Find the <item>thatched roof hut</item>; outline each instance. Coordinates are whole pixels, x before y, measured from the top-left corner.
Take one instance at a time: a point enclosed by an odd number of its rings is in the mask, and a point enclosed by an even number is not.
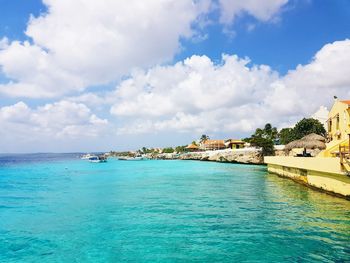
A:
[[[327,141],[326,140],[326,138],[320,135],[314,133],[310,133],[312,134],[307,135],[302,138],[302,140],[306,140],[309,141],[315,140],[323,142]]]
[[[188,145],[186,148],[187,150],[192,151],[198,150],[200,148],[198,146],[192,143],[193,144]]]
[[[299,148],[314,149],[320,149],[322,150],[326,148],[326,146],[324,142],[313,140],[308,141],[300,139],[300,140],[293,141],[286,145],[285,150],[289,151],[295,148]]]
[[[325,138],[319,135],[313,133],[306,136],[305,136],[301,139],[293,141],[286,145],[285,148],[286,151],[289,151],[295,148],[315,149],[319,149],[322,150],[326,148],[325,139]]]

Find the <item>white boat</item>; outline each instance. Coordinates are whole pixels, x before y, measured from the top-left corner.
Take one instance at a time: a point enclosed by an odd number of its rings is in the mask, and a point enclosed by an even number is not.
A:
[[[107,158],[106,157],[101,155],[102,156],[93,155],[88,158],[89,162],[96,163],[107,162]]]
[[[138,157],[134,157],[130,160],[144,160],[144,158],[140,156]]]
[[[89,153],[87,154],[85,154],[81,156],[81,159],[84,160],[88,160],[89,158],[95,156]]]

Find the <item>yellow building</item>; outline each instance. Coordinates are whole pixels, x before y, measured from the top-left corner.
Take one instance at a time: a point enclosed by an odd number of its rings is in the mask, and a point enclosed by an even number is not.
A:
[[[336,100],[332,108],[329,113],[327,124],[328,124],[328,129],[329,139],[332,140],[342,141],[347,139],[349,138],[350,130],[350,100],[341,100],[343,101]]]
[[[234,149],[240,149],[245,147],[245,142],[240,140],[234,139],[229,139],[225,141],[225,144],[227,148]]]
[[[339,152],[339,146],[349,146],[350,126],[350,100],[335,100],[334,104],[328,115],[327,128],[328,138],[327,149],[320,154],[320,156],[327,157],[336,156]]]

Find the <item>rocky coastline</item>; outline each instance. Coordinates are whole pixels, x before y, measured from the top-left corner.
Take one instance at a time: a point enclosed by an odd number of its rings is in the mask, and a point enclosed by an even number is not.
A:
[[[230,149],[211,151],[193,152],[189,152],[180,154],[170,153],[155,154],[147,156],[149,159],[172,160],[189,160],[208,161],[228,163],[256,164],[264,164],[263,154],[261,150],[256,148],[245,148],[243,149]]]

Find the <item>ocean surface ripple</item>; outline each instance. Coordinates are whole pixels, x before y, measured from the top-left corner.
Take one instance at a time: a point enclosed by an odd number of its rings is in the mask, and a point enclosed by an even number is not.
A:
[[[350,202],[345,200],[314,191],[291,181],[267,173],[266,167],[191,161],[121,161],[110,159],[107,163],[95,164],[78,159],[76,154],[39,154],[35,155],[22,155],[0,156],[0,262],[211,262],[350,262]]]

